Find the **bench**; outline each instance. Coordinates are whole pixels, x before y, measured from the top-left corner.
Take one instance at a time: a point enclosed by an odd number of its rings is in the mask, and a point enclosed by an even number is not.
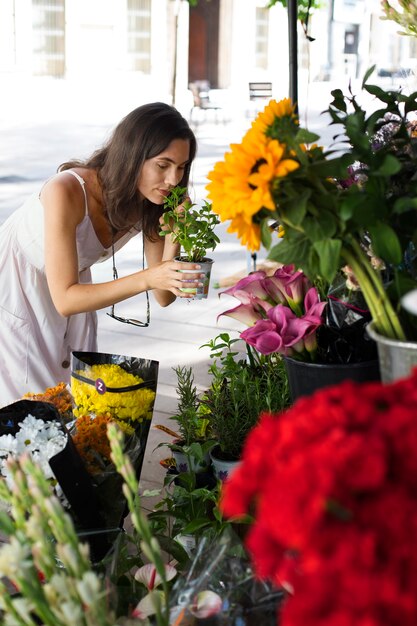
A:
[[[250,101],[255,101],[259,100],[272,99],[272,82],[249,82],[249,97]]]

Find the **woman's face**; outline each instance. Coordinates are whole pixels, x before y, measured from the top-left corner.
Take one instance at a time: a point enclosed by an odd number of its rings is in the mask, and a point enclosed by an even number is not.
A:
[[[182,139],[174,139],[165,150],[156,156],[146,160],[143,165],[138,182],[138,188],[140,195],[155,204],[163,204],[171,189],[180,183],[184,175],[184,172],[189,160],[190,144],[188,140]]]

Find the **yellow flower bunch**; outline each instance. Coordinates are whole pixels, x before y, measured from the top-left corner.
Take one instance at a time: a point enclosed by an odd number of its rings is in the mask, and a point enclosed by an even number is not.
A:
[[[142,388],[131,391],[110,392],[100,393],[94,385],[79,380],[73,377],[71,387],[76,407],[74,411],[75,416],[90,414],[98,415],[108,413],[115,419],[127,422],[140,422],[145,419],[150,419],[156,394],[152,389]],[[78,370],[76,373],[93,381],[99,379],[104,382],[106,388],[126,388],[144,382],[140,377],[128,372],[116,364],[97,364],[91,366],[86,370]]]
[[[212,210],[219,215],[222,221],[230,220],[229,232],[236,232],[242,244],[252,251],[258,250],[261,242],[261,220],[256,218],[261,211],[272,212],[277,208],[272,193],[273,183],[299,167],[298,161],[289,157],[287,146],[273,137],[277,131],[292,132],[299,124],[294,111],[294,107],[288,98],[279,102],[272,100],[258,116],[239,144],[231,144],[231,150],[225,154],[224,161],[217,162],[207,178],[211,181],[207,186],[208,196],[212,202]]]

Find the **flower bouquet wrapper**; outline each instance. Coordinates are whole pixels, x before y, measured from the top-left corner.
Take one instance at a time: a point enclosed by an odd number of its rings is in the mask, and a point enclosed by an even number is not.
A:
[[[202,539],[188,568],[175,584],[170,594],[170,626],[187,626],[204,624],[208,626],[220,625],[259,626],[276,626],[280,607],[285,595],[283,591],[256,577],[240,539],[233,531],[225,531],[221,537]]]
[[[66,437],[66,444],[62,451],[49,458],[49,464],[56,479],[70,506],[70,511],[77,529],[88,533],[94,529],[103,528],[104,520],[100,514],[91,479],[73,442],[71,436],[58,411],[51,403],[34,400],[21,400],[0,409],[0,435],[10,435],[15,436],[19,429],[19,425],[29,414],[45,422],[53,421],[59,424],[62,431]],[[92,560],[101,559],[110,547],[105,535],[98,535],[89,541]]]
[[[320,361],[328,363],[357,363],[377,360],[377,349],[374,341],[370,340],[369,336],[366,331],[366,326],[371,320],[371,315],[360,290],[349,290],[346,286],[346,277],[339,275],[331,285],[327,295],[326,317],[324,325],[318,329],[318,339],[320,354]],[[377,371],[375,380],[379,379]]]
[[[71,386],[75,404],[75,415],[109,414],[125,432],[125,453],[129,456],[139,481],[143,463],[147,441],[152,419],[157,387],[159,365],[157,361],[131,356],[93,352],[72,352],[72,377]],[[112,529],[123,526],[123,521],[128,511],[122,489],[122,479],[111,464],[107,463],[91,476],[96,498],[107,529]],[[105,371],[101,366],[109,366],[110,377],[105,380],[95,373]],[[117,377],[111,366],[117,366]]]

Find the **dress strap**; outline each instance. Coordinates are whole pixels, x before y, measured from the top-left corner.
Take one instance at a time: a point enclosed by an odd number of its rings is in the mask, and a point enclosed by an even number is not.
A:
[[[73,170],[63,170],[63,172],[71,174],[77,179],[81,186],[82,187],[85,199],[85,214],[88,215],[88,207],[87,194],[85,188],[85,182],[83,178]]]

